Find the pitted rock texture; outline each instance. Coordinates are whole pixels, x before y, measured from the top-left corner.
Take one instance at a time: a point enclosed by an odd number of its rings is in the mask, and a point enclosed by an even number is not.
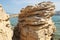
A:
[[[55,6],[53,2],[47,1],[49,2],[42,2],[34,6],[28,6],[22,9],[20,13],[18,19],[19,17],[18,23],[14,30],[14,33],[13,40],[53,40],[53,36],[55,31],[56,31],[56,28],[52,20],[52,16],[54,15],[55,10]]]
[[[6,13],[3,9],[1,3],[0,5],[0,40],[12,40],[13,32],[11,28],[11,26],[9,20],[9,15],[7,14]]]

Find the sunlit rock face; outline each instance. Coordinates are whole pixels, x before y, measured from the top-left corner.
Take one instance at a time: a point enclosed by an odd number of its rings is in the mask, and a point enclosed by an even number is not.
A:
[[[9,15],[7,14],[6,13],[2,7],[1,3],[0,5],[0,40],[12,40],[13,32],[11,28],[11,26],[9,20]]]
[[[18,22],[18,23],[14,30],[13,40],[53,40],[53,36],[56,29],[54,24],[52,20],[52,16],[54,15],[55,10],[55,6],[53,2],[47,1],[49,2],[42,2],[38,4],[37,4],[34,6],[28,6],[22,9],[20,13],[18,19],[19,17]]]

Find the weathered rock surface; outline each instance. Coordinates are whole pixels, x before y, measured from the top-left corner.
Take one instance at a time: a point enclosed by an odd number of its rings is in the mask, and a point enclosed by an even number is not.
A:
[[[0,5],[0,40],[12,40],[13,32],[11,28],[11,26],[9,20],[9,15],[7,14],[6,13],[3,9],[1,3]]]
[[[27,6],[27,7],[22,9],[20,15],[19,13],[19,18],[18,16],[19,20],[18,23],[14,30],[14,33],[13,40],[53,40],[53,36],[56,29],[54,24],[52,20],[52,16],[54,15],[55,9],[54,11],[55,7],[55,6],[53,2],[48,2],[50,1],[46,2],[42,2],[34,6]]]

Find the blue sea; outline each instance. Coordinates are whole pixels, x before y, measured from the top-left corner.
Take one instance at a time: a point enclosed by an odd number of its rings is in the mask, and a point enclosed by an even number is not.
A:
[[[53,22],[55,23],[56,29],[57,29],[55,33],[55,38],[54,36],[55,39],[53,40],[58,40],[60,37],[60,15],[54,15],[52,18]],[[10,21],[12,26],[16,26],[18,22],[18,18],[16,17],[14,18],[10,18]]]
[[[52,18],[55,24],[57,31],[56,29],[56,34],[60,35],[60,16],[53,16],[53,18]]]

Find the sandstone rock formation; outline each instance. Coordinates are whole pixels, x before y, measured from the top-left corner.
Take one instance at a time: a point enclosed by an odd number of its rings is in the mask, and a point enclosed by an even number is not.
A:
[[[3,9],[1,3],[0,5],[0,40],[12,40],[13,32],[11,28],[11,26],[9,20],[9,15],[7,14],[6,13]]]
[[[19,13],[19,17],[17,18],[19,18],[18,23],[14,30],[14,33],[13,40],[53,40],[53,36],[56,29],[54,24],[52,20],[52,16],[54,15],[55,9],[54,11],[55,7],[55,6],[53,2],[47,1],[49,2],[42,2],[34,6],[27,6],[27,7],[22,9],[20,15]]]

